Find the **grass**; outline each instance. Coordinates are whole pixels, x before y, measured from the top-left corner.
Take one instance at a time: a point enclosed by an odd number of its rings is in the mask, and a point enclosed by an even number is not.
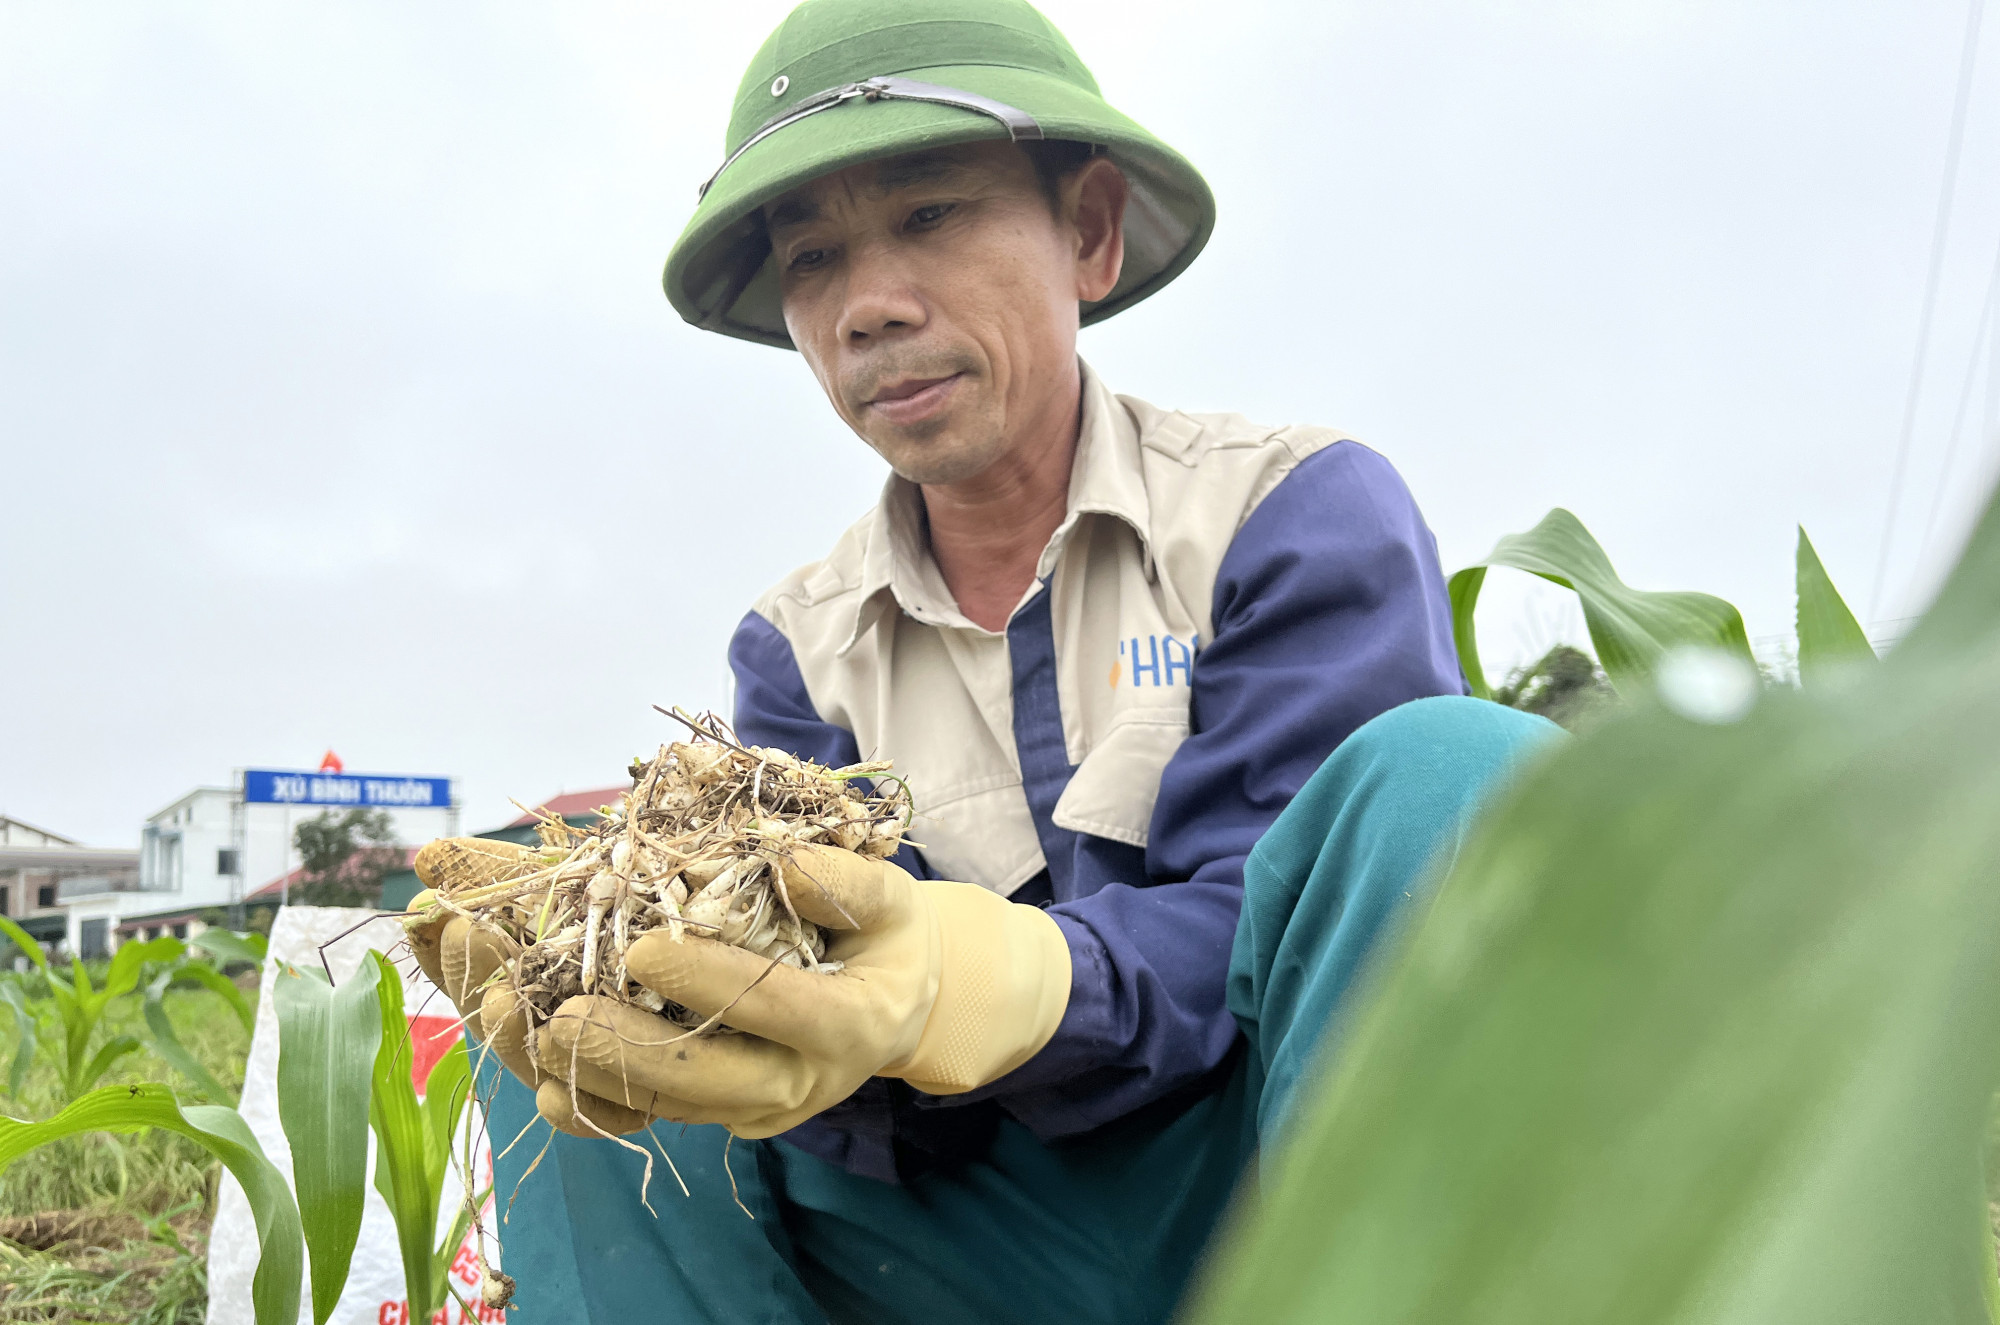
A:
[[[194,1207],[144,1221],[129,1215],[87,1215],[72,1223],[58,1223],[43,1216],[0,1221],[0,1322],[55,1322],[65,1325],[118,1322],[133,1325],[201,1325],[207,1308],[205,1237],[208,1211]],[[34,1244],[55,1237],[46,1248]],[[22,1241],[4,1235],[20,1233]]]
[[[131,1136],[94,1135],[59,1142],[31,1152],[0,1173],[0,1324],[90,1325],[96,1321],[148,1325],[198,1325],[207,1311],[206,1238],[213,1211],[220,1166],[195,1144],[170,1132],[153,1131]],[[211,990],[169,991],[165,1009],[184,1045],[231,1092],[240,1092],[249,1038],[229,1006]],[[55,1070],[38,1061],[18,1099],[0,1099],[0,1109],[17,1118],[45,1118],[61,1107]],[[146,1051],[119,1061],[103,1083],[163,1081],[191,1100],[194,1092],[170,1067]],[[142,1021],[142,1001],[134,997],[116,1000],[96,1033],[99,1040],[134,1031]],[[3,1043],[11,1055],[11,1030]]]

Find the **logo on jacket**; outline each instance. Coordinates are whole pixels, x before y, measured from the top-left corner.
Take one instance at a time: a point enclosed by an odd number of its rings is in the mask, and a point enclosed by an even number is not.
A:
[[[1191,685],[1193,661],[1199,646],[1199,635],[1193,635],[1185,642],[1171,635],[1150,635],[1119,640],[1120,661],[1114,663],[1110,671],[1109,681],[1112,688],[1117,688],[1129,673],[1132,687]]]

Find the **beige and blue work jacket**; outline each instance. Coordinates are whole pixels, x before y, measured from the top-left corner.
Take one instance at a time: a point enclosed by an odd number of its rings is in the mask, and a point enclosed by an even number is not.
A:
[[[1415,697],[1464,692],[1434,540],[1403,483],[1383,457],[1329,428],[1257,425],[1240,416],[1173,412],[1113,393],[1087,368],[1066,516],[1040,556],[1034,579],[1003,630],[985,630],[961,614],[927,548],[919,489],[897,478],[824,559],[793,572],[758,601],[731,641],[738,736],[834,765],[888,758],[915,791],[919,816],[901,862],[920,876],[964,880],[1048,909],[1070,943],[1074,974],[1068,1011],[1049,1046],[1015,1073],[973,1094],[933,1099],[881,1078],[786,1138],[850,1170],[893,1181],[930,1161],[976,1154],[1004,1113],[1046,1139],[1085,1132],[1211,1077],[1227,1061],[1239,1033],[1224,997],[1248,851],[1332,749],[1367,719]]]

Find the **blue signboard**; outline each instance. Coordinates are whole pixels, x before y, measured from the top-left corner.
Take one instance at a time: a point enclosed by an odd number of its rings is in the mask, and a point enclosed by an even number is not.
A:
[[[401,809],[416,808],[448,808],[451,804],[450,778],[253,769],[244,771],[243,791],[245,803]]]

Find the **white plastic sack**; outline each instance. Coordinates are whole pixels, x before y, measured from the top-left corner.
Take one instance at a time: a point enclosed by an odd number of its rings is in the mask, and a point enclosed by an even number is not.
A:
[[[262,989],[239,1109],[272,1163],[290,1177],[291,1157],[279,1118],[276,1091],[278,1029],[274,1000],[269,997],[277,961],[317,969],[320,945],[376,914],[370,910],[293,906],[277,912],[263,974]],[[346,1288],[330,1319],[330,1325],[422,1325],[410,1319],[393,1219],[374,1186],[374,1139],[371,1131],[366,1204]],[[225,1170],[209,1250],[209,1325],[255,1325],[250,1292],[259,1253],[253,1217],[239,1185]],[[405,1011],[412,1017],[412,1045],[418,1081],[460,1035],[452,1006],[404,955]],[[370,948],[392,954],[403,934],[395,918],[379,917],[326,950],[336,983],[351,979]],[[451,1270],[455,1287],[478,1310],[471,1317],[454,1301],[432,1319],[445,1325],[505,1320],[504,1310],[480,1309],[476,1235],[471,1230]],[[475,1128],[477,1186],[490,1186],[490,1153],[476,1103],[468,1107],[466,1125]],[[448,1228],[464,1197],[456,1175],[448,1172],[443,1188],[440,1226]],[[300,1325],[312,1325],[309,1269],[301,1291]],[[498,1267],[498,1247],[489,1240],[486,1253]],[[491,1223],[491,1199],[483,1216]]]

